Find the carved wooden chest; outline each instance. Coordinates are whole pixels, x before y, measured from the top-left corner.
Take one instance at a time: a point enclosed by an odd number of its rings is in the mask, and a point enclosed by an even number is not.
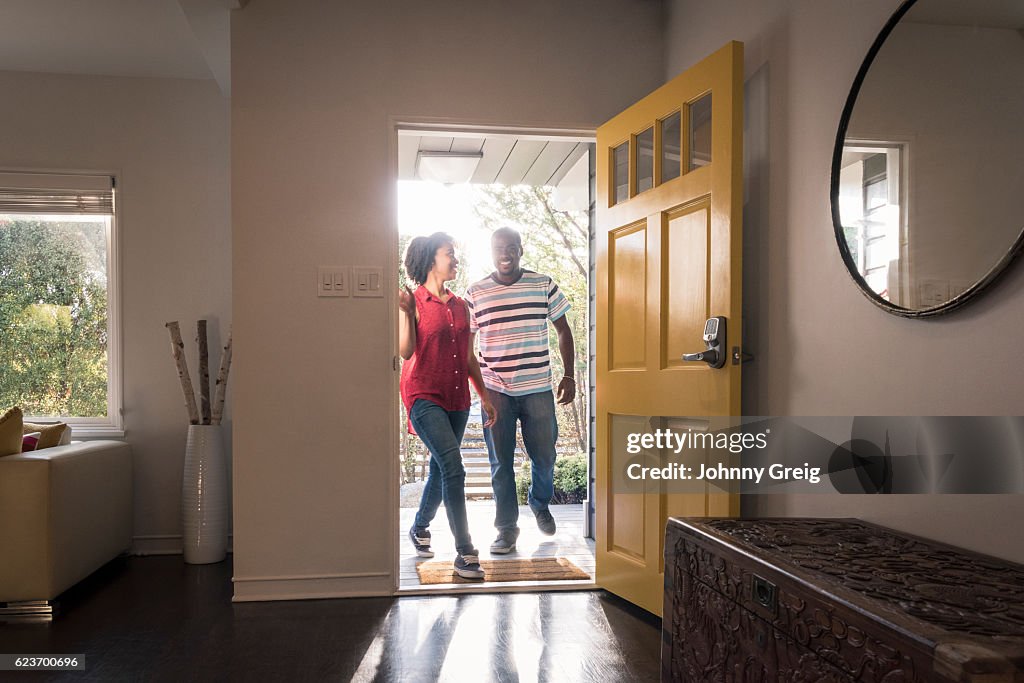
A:
[[[799,519],[744,520],[726,519],[670,519],[667,530],[661,678],[670,681],[947,681],[1024,682],[1024,566],[911,536],[857,520]]]

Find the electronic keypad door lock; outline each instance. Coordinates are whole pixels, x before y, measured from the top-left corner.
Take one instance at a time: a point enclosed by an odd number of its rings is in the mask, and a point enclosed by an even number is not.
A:
[[[684,354],[681,360],[688,361],[701,361],[707,363],[709,367],[717,369],[724,367],[727,358],[726,347],[727,342],[726,327],[726,317],[722,316],[708,318],[705,324],[703,338],[706,348],[703,352]]]

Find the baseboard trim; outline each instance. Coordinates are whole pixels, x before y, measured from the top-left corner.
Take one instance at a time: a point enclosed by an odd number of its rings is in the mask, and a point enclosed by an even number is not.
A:
[[[386,596],[391,597],[394,591],[394,578],[389,572],[353,572],[329,574],[311,575],[233,577],[234,591],[232,602],[244,602]]]
[[[135,556],[168,555],[183,555],[183,538],[181,534],[169,534],[165,535],[151,534],[149,535],[138,535],[133,537],[131,547],[127,554]],[[233,553],[233,535],[228,536],[228,552]]]

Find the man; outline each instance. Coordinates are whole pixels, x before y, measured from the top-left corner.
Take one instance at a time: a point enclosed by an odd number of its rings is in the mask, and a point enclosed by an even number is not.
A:
[[[490,548],[492,553],[505,554],[513,551],[519,534],[518,519],[519,512],[514,468],[517,422],[521,423],[523,440],[532,466],[528,502],[542,533],[553,536],[557,527],[548,507],[553,491],[553,477],[558,433],[548,343],[548,320],[555,326],[564,373],[557,387],[557,403],[569,404],[576,395],[574,342],[566,315],[571,305],[549,276],[520,268],[523,251],[520,233],[510,228],[500,228],[493,233],[491,241],[493,262],[496,270],[488,277],[470,286],[465,298],[471,310],[470,333],[479,336],[480,364],[486,389],[498,415],[495,424],[483,430],[489,455],[496,510],[494,522],[499,534]]]

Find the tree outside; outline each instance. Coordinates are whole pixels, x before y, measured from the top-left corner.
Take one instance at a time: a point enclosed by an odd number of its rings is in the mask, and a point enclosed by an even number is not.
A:
[[[40,220],[36,218],[10,215],[0,217],[0,356],[0,406],[20,405],[27,415],[50,416],[102,417],[107,415],[107,305],[106,226],[104,222]]]

